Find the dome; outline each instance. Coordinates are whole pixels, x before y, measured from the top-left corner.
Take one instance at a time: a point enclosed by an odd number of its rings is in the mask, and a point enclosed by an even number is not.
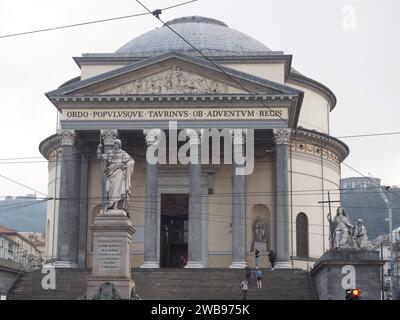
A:
[[[208,55],[254,55],[267,54],[271,50],[258,41],[239,31],[229,28],[224,22],[209,18],[197,16],[191,16],[171,20],[166,23],[168,25],[189,42],[198,49]],[[128,54],[152,56],[169,52],[174,51],[191,54],[196,54],[195,50],[171,30],[166,26],[148,32],[133,39],[116,51],[117,54]]]

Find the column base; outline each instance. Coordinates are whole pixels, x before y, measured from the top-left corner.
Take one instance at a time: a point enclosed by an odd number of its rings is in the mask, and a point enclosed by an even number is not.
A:
[[[72,262],[68,261],[56,261],[51,265],[55,268],[76,268],[78,267],[77,263]]]
[[[244,269],[247,265],[246,261],[241,261],[239,262],[232,262],[230,266],[229,267],[229,268],[236,269]]]
[[[195,261],[188,261],[185,267],[186,268],[195,268],[200,269],[204,268],[203,262]]]
[[[159,264],[158,261],[144,261],[142,265],[141,264],[140,268],[159,268]]]
[[[291,262],[289,261],[281,261],[279,262],[275,262],[274,264],[274,268],[277,269],[292,269],[293,267]]]

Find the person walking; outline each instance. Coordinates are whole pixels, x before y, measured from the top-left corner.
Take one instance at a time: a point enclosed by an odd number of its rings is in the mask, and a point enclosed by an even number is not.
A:
[[[247,300],[248,285],[248,281],[246,279],[242,281],[240,285],[243,295],[243,300]]]
[[[274,250],[271,249],[268,255],[271,266],[271,270],[274,270],[274,265],[276,258],[276,252],[275,254]]]
[[[255,261],[256,267],[259,267],[259,263],[260,259],[259,250],[257,249],[255,249]]]
[[[256,270],[256,284],[258,289],[261,289],[262,287],[262,281],[261,283],[262,277],[262,273],[259,267],[257,267]]]

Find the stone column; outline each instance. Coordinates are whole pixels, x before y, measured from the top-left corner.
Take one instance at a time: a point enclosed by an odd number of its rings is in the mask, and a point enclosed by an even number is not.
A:
[[[74,130],[61,129],[59,133],[61,140],[61,154],[60,179],[59,204],[57,228],[57,257],[54,266],[58,268],[64,268],[77,267],[78,259],[79,213],[80,180],[79,164],[79,160],[74,146],[76,139],[76,135]]]
[[[292,268],[289,255],[289,247],[290,233],[289,212],[288,199],[289,195],[288,178],[288,153],[291,131],[290,129],[278,129],[273,131],[276,145],[275,159],[276,193],[276,214],[275,218],[276,224],[275,223],[276,233],[276,253],[277,257],[276,259],[275,268]]]
[[[144,237],[144,262],[141,266],[141,268],[159,268],[159,260],[157,255],[158,223],[158,180],[158,162],[152,164],[146,156],[146,178],[145,201],[145,214]],[[153,145],[160,144],[158,138],[160,135],[160,130],[156,129],[144,130],[146,144],[149,147]]]
[[[189,210],[188,233],[188,261],[185,268],[203,268],[204,266],[202,255],[202,239],[201,216],[201,151],[201,130],[196,130],[198,137],[191,137],[189,142],[190,144],[190,153],[189,176]]]
[[[114,140],[118,138],[118,131],[115,129],[103,129],[105,130],[100,130],[101,138],[100,143],[103,142],[103,153],[107,153],[108,151],[112,150],[114,142]],[[101,173],[99,174],[102,174],[102,208],[105,212],[107,200],[106,189],[106,182],[107,180],[105,175]]]
[[[85,144],[81,144],[80,171],[81,172],[80,179],[80,202],[79,225],[79,245],[78,264],[80,268],[86,267],[87,236],[88,218],[88,165],[90,153],[90,148]]]
[[[244,167],[245,163],[240,163],[240,159],[244,158],[245,132],[243,129],[232,129],[233,139],[233,151],[232,174],[232,262],[229,268],[245,268],[247,264],[246,261],[246,239],[245,235],[246,229],[246,212],[245,179],[245,175],[237,175],[236,168]]]

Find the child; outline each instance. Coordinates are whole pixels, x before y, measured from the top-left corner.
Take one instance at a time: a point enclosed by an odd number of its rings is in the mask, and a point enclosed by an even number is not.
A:
[[[256,284],[258,289],[261,289],[262,288],[262,284],[261,279],[262,273],[260,269],[259,268],[258,266],[256,269]]]
[[[248,285],[248,281],[246,280],[244,280],[242,281],[240,286],[243,294],[243,300],[246,300],[247,299]]]

